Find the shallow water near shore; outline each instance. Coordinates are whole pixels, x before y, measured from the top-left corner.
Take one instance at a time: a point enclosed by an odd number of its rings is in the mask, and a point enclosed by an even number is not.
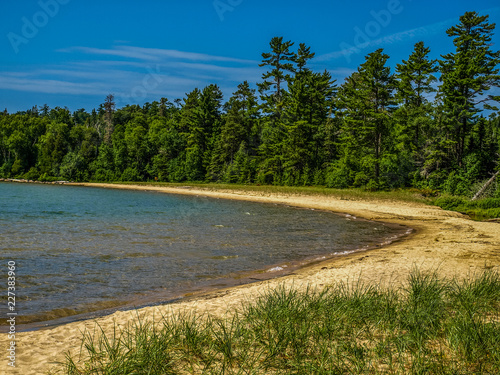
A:
[[[407,229],[357,219],[349,215],[339,215],[328,212],[267,204],[138,191],[30,184],[0,183],[0,257],[7,278],[7,261],[16,262],[16,309],[19,323],[25,324],[63,318],[67,322],[81,314],[132,305],[136,306],[165,302],[199,290],[249,282],[257,275],[259,279],[274,277],[309,263],[340,254],[370,247],[400,237]],[[6,296],[0,308],[1,319],[7,314]]]

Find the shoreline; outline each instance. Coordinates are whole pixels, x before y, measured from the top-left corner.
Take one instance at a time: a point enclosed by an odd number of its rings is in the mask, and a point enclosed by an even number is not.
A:
[[[353,246],[333,251],[327,248],[321,253],[283,261],[278,261],[262,265],[257,268],[240,271],[231,271],[212,280],[184,288],[172,288],[169,292],[152,290],[148,293],[132,295],[112,301],[100,301],[91,305],[78,304],[79,308],[68,306],[40,313],[22,314],[17,318],[17,332],[25,332],[51,328],[79,321],[96,319],[110,315],[117,311],[129,311],[157,305],[165,305],[185,300],[186,296],[197,294],[203,295],[213,291],[283,277],[322,262],[353,253],[361,253],[381,247],[400,240],[412,232],[412,228],[383,222],[383,226],[391,229],[394,233],[376,236],[372,240]],[[140,190],[148,193],[165,194],[165,188],[159,187],[160,191],[154,186],[143,186],[124,184],[109,184],[73,183],[66,181],[59,181],[54,184],[76,187],[106,189]],[[292,209],[330,213],[339,218],[344,218],[350,221],[372,222],[362,218],[357,218],[349,214],[333,212],[329,210],[316,210],[303,207],[292,206],[284,203],[252,202]],[[191,186],[173,187],[167,194],[186,195]],[[38,181],[19,180],[11,179],[7,181],[0,179],[0,182],[44,184]],[[7,332],[6,324],[7,318],[0,317],[0,334]],[[206,197],[213,201],[214,197]],[[195,194],[199,195],[196,188]]]
[[[197,195],[223,199],[232,199],[283,204],[291,206],[318,209],[349,214],[369,220],[402,225],[415,229],[412,233],[400,240],[384,246],[331,258],[299,269],[288,275],[263,281],[193,294],[178,302],[166,305],[150,306],[136,310],[120,311],[94,319],[74,322],[35,331],[19,332],[16,336],[18,350],[16,362],[20,374],[40,374],[48,371],[54,362],[64,361],[64,353],[70,350],[74,355],[79,353],[82,334],[85,330],[93,332],[97,324],[108,333],[116,322],[119,327],[144,316],[158,316],[192,311],[222,316],[259,296],[266,290],[280,284],[291,285],[300,289],[310,286],[319,288],[341,281],[402,285],[412,267],[416,266],[423,271],[437,271],[440,277],[450,278],[456,276],[463,277],[486,268],[496,268],[500,263],[500,233],[497,222],[476,222],[457,212],[445,211],[437,207],[399,201],[349,200],[326,196],[263,193],[254,191],[220,190],[185,187],[167,187],[132,185],[78,183],[63,183],[68,185],[164,192],[174,194]],[[0,334],[0,340],[6,349],[8,343],[7,334]],[[5,359],[0,368],[8,368]]]
[[[33,332],[39,330],[48,329],[80,321],[100,319],[119,311],[131,311],[161,305],[163,306],[187,301],[198,296],[204,296],[217,291],[237,287],[243,287],[252,283],[261,282],[282,278],[313,266],[352,254],[360,254],[383,247],[395,242],[403,240],[413,233],[413,229],[405,226],[384,223],[385,226],[391,227],[399,232],[394,233],[389,236],[379,238],[371,244],[336,252],[311,256],[307,258],[269,264],[257,269],[246,271],[236,271],[213,280],[204,284],[196,285],[187,289],[180,288],[175,292],[159,294],[153,293],[146,295],[142,295],[126,300],[114,306],[95,310],[89,310],[46,320],[35,320],[17,324],[17,332]],[[0,334],[8,332],[1,326]],[[332,213],[341,216],[351,216],[348,214]],[[351,220],[362,220],[369,221],[362,218],[355,218]],[[37,319],[38,315],[32,315]]]

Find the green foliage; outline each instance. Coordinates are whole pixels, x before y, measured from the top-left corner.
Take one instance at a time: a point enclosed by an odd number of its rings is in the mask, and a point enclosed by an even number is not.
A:
[[[87,169],[83,168],[85,161],[82,155],[72,152],[68,152],[63,158],[60,164],[60,170],[59,174],[66,180],[73,180],[82,181],[89,180],[87,176],[81,174]]]
[[[472,130],[477,119],[477,115],[481,110],[480,103],[498,101],[499,98],[486,93],[492,88],[500,86],[500,78],[498,66],[500,62],[500,51],[495,52],[491,50],[491,39],[495,25],[488,23],[488,16],[481,16],[475,12],[467,12],[460,17],[460,23],[448,29],[447,33],[450,37],[454,37],[453,42],[456,48],[455,52],[444,55],[440,62],[442,75],[441,79],[443,83],[440,88],[440,92],[443,102],[443,107],[446,118],[443,125],[450,138],[450,150],[457,164],[461,166],[467,151],[467,141],[470,137]]]
[[[337,88],[329,72],[316,72],[310,66],[316,54],[305,43],[296,44],[281,37],[272,38],[267,52],[262,53],[261,67],[266,67],[256,90],[245,80],[224,104],[221,88],[213,84],[188,92],[183,100],[162,98],[151,103],[116,108],[113,95],[108,95],[99,107],[89,112],[79,109],[72,113],[66,108],[42,106],[14,114],[0,113],[0,178],[59,179],[82,181],[153,181],[175,182],[190,181],[299,186],[322,185],[331,188],[359,188],[370,191],[411,187],[470,197],[478,190],[478,184],[488,179],[498,168],[500,149],[500,116],[493,106],[500,98],[492,94],[491,89],[500,85],[499,68],[500,52],[492,50],[491,37],[495,29],[486,16],[467,11],[448,32],[456,51],[442,56],[440,63],[430,58],[432,52],[422,41],[416,43],[408,59],[401,62],[392,73],[388,65],[389,57],[381,48],[368,54],[363,64]],[[499,183],[490,187],[489,196],[500,197]],[[441,78],[435,99],[436,81],[437,72]],[[492,215],[494,211],[479,214]]]
[[[472,201],[464,197],[450,196],[442,196],[435,200],[434,204],[446,210],[451,210],[464,213],[470,216],[471,218],[481,220],[500,217],[500,198],[489,198]]]
[[[40,175],[39,171],[34,167],[31,167],[29,171],[23,176],[24,179],[29,180],[35,180],[35,181],[39,179]]]
[[[267,107],[268,112],[277,111],[279,112],[279,104],[281,101],[283,96],[282,92],[283,88],[282,86],[292,77],[288,74],[295,71],[293,64],[296,59],[296,54],[289,49],[295,44],[290,41],[283,42],[283,37],[275,37],[271,39],[270,44],[271,52],[262,53],[263,61],[259,66],[269,66],[271,70],[262,75],[263,82],[259,84],[259,90],[267,103],[268,109]],[[270,91],[269,95],[265,93]]]
[[[255,95],[255,90],[251,89],[247,81],[239,85],[237,90],[225,105],[226,113],[221,119],[222,122],[220,136],[216,138],[207,175],[209,179],[214,181],[237,182],[247,181],[251,182],[254,172],[252,167],[254,156],[257,152],[256,148],[258,136],[258,127],[257,118],[258,114],[257,105],[257,99]]]
[[[129,167],[125,169],[121,176],[120,180],[125,182],[130,181],[140,181],[141,179],[139,173],[136,168],[133,168]]]
[[[354,172],[349,175],[355,179],[340,182],[352,186],[367,186],[369,190],[376,189],[380,186],[392,185],[391,177],[388,173],[391,168],[388,164],[395,160],[390,157],[392,150],[392,138],[391,113],[393,109],[393,102],[394,79],[390,72],[390,68],[386,66],[388,56],[380,49],[366,56],[366,61],[346,81],[339,91],[337,107],[338,109],[337,116],[341,119],[339,152],[341,156],[336,168],[341,170],[350,169]],[[385,168],[381,168],[384,163]]]
[[[397,289],[363,284],[360,280],[341,282],[318,289],[307,288],[299,291],[293,287],[282,285],[265,291],[254,301],[245,303],[237,312],[229,311],[224,318],[202,315],[175,314],[151,324],[149,317],[137,321],[122,329],[107,333],[100,329],[84,334],[81,354],[68,355],[63,366],[66,374],[210,374],[473,374],[491,374],[500,372],[500,277],[497,271],[488,271],[462,279],[442,280],[433,273],[425,273],[413,268],[403,288]]]

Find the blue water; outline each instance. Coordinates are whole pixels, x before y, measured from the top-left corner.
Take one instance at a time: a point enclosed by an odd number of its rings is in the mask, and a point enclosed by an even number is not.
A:
[[[16,310],[22,323],[42,321],[131,304],[138,305],[172,299],[211,285],[229,285],[253,274],[263,278],[290,269],[303,262],[372,245],[402,231],[382,224],[360,220],[327,212],[266,204],[139,191],[35,184],[0,183],[0,250],[1,278],[7,279],[7,262],[16,262]],[[7,298],[3,292],[0,319],[7,314]]]

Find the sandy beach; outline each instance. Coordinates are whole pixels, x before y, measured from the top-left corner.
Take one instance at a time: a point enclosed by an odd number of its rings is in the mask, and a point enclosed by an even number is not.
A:
[[[17,332],[16,369],[9,367],[7,357],[3,354],[0,366],[0,374],[44,374],[54,370],[56,362],[63,362],[67,352],[79,354],[82,334],[86,330],[93,332],[97,324],[109,333],[115,324],[122,326],[139,317],[158,317],[184,311],[206,312],[221,316],[260,295],[268,289],[282,283],[298,288],[321,287],[343,280],[399,285],[403,284],[411,268],[416,266],[423,271],[437,271],[441,277],[464,277],[471,273],[479,272],[486,268],[497,268],[500,264],[500,224],[495,222],[476,222],[461,214],[422,204],[384,200],[350,200],[323,196],[303,195],[283,195],[246,191],[229,191],[186,187],[182,188],[105,184],[77,184],[79,185],[142,190],[179,194],[189,194],[224,199],[233,199],[284,204],[344,213],[367,219],[403,225],[413,229],[412,233],[397,242],[375,249],[337,257],[299,270],[290,275],[252,284],[204,293],[170,305],[148,307],[133,311],[120,311],[97,319],[77,322],[30,332]],[[9,347],[8,334],[0,334],[0,341],[5,353]]]

